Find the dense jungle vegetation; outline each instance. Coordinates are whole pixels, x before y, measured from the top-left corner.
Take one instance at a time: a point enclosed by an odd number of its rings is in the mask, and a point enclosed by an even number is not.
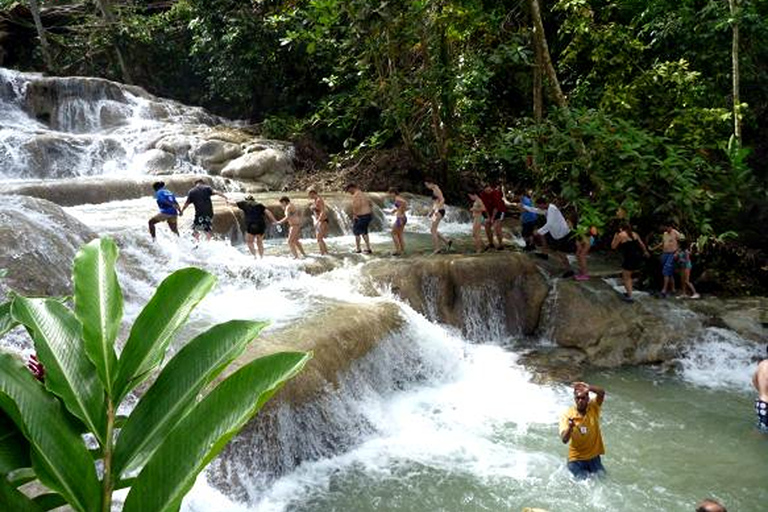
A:
[[[768,0],[211,0],[70,2],[49,0],[14,2],[0,0],[3,66],[62,74],[94,75],[137,84],[154,93],[203,106],[225,116],[250,120],[267,136],[295,140],[306,172],[328,173],[340,168],[377,169],[396,184],[417,184],[425,172],[436,176],[456,199],[471,184],[489,178],[556,196],[580,216],[580,225],[606,226],[617,216],[628,216],[644,230],[672,218],[688,233],[701,236],[699,250],[729,269],[768,281],[768,195]],[[46,45],[42,44],[30,14],[39,4]]]

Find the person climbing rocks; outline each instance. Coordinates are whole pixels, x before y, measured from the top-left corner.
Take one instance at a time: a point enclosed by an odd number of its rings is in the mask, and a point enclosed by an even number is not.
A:
[[[287,223],[289,227],[288,242],[289,249],[293,257],[297,259],[301,257],[307,257],[300,240],[301,228],[302,219],[300,213],[296,207],[287,196],[282,196],[279,201],[284,209],[284,218],[276,222],[279,224]]]
[[[194,206],[195,214],[192,226],[193,230],[193,236],[196,242],[199,241],[200,232],[205,232],[208,241],[212,238],[212,224],[214,213],[211,199],[214,195],[222,197],[228,203],[228,197],[220,192],[216,191],[201,179],[197,179],[193,188],[188,191],[186,200],[179,214],[183,214],[187,207],[191,204]]]
[[[404,230],[407,223],[407,201],[400,195],[400,191],[396,188],[390,188],[388,192],[389,196],[393,203],[394,207],[393,211],[395,218],[391,230],[395,251],[391,254],[394,256],[400,256],[405,254]]]
[[[727,508],[718,501],[712,498],[708,498],[700,502],[694,512],[727,512]]]
[[[267,218],[273,223],[278,222],[274,216],[263,204],[256,202],[252,195],[248,195],[241,201],[237,201],[236,206],[244,213],[246,237],[246,243],[251,254],[255,257],[263,258],[264,252],[263,241],[267,226],[266,220]],[[257,248],[253,248],[255,240]]]
[[[562,443],[569,444],[568,469],[576,479],[584,479],[592,475],[601,475],[605,473],[601,458],[605,451],[600,426],[600,416],[605,397],[605,389],[582,382],[577,382],[573,384],[574,405],[561,415],[559,433]],[[590,400],[590,392],[596,395],[594,400]]]
[[[754,406],[757,417],[757,427],[758,431],[764,434],[768,434],[768,344],[766,347],[766,358],[759,362],[752,379],[752,384],[758,393],[758,397],[755,400]]]
[[[439,186],[431,180],[425,180],[425,186],[430,190],[433,203],[429,217],[431,221],[431,232],[433,244],[433,254],[438,254],[450,249],[453,242],[438,232],[438,228],[440,223],[446,215],[445,202],[444,196]]]
[[[692,262],[690,246],[687,240],[682,239],[679,243],[680,246],[675,256],[675,263],[680,275],[680,293],[677,298],[682,298],[699,299],[700,297],[691,281]],[[687,294],[690,290],[690,295]]]
[[[372,254],[369,238],[368,229],[373,217],[372,212],[371,200],[353,183],[348,183],[345,188],[345,192],[352,196],[353,232],[355,237],[356,253],[361,253],[361,247],[360,240],[362,237],[366,247],[365,254]]]
[[[662,226],[662,241],[661,245],[662,253],[661,260],[662,268],[663,284],[660,296],[664,298],[675,292],[675,256],[679,249],[679,243],[682,238],[681,233],[676,230],[671,222],[669,222]],[[657,245],[654,250],[659,249]]]
[[[475,253],[481,253],[483,250],[483,246],[481,238],[481,228],[484,223],[484,219],[487,214],[485,206],[477,193],[469,193],[468,195],[472,203],[470,210],[472,215],[473,223],[472,231],[475,248]]]
[[[172,232],[179,236],[177,220],[181,213],[181,209],[173,193],[166,189],[163,181],[153,183],[154,196],[160,211],[148,221],[149,232],[154,242],[156,239],[156,231],[155,224],[162,222],[167,222]]]
[[[554,251],[557,259],[559,260],[564,271],[561,277],[566,278],[574,275],[566,254],[575,252],[575,241],[572,235],[571,228],[558,207],[552,202],[548,202],[544,197],[538,198],[537,207],[521,206],[524,211],[532,212],[546,217],[546,221],[544,225],[535,232],[540,240],[544,240],[548,251]]]
[[[329,219],[326,206],[324,200],[313,187],[308,190],[308,196],[311,202],[311,207],[313,215],[313,221],[319,251],[321,255],[327,255],[328,251],[326,243],[324,239],[327,235],[329,230]]]
[[[633,302],[633,273],[643,268],[646,258],[650,257],[647,248],[638,234],[634,232],[631,226],[627,221],[621,225],[620,229],[614,236],[611,244],[611,248],[618,251],[621,255],[622,280],[625,288],[624,300],[627,302]]]
[[[523,209],[521,216],[521,235],[525,242],[525,246],[524,250],[528,252],[535,250],[534,234],[535,232],[538,220],[538,214],[527,210]],[[532,198],[533,191],[528,189],[521,193],[520,204],[522,210],[523,206],[533,207],[534,205]]]
[[[488,215],[485,226],[487,236],[489,243],[488,249],[496,248],[503,251],[503,242],[502,223],[507,213],[507,209],[502,192],[499,184],[492,185],[488,182],[480,193],[480,197],[486,209]],[[494,234],[495,234],[498,244],[494,244]]]

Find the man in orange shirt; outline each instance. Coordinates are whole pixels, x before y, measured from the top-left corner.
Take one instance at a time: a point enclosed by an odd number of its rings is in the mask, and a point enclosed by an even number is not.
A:
[[[599,457],[605,453],[600,427],[601,408],[605,397],[605,390],[600,387],[587,384],[583,382],[577,382],[573,384],[575,405],[570,408],[561,416],[559,432],[561,440],[565,444],[570,443],[568,461],[568,468],[576,479],[582,479],[594,474],[603,474],[605,470]],[[590,400],[590,392],[595,393],[595,400]]]

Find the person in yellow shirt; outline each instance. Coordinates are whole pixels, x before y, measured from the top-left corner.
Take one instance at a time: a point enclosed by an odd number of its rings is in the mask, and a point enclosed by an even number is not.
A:
[[[594,474],[602,475],[605,471],[600,458],[605,452],[600,426],[601,409],[605,398],[605,390],[600,387],[587,384],[583,382],[577,382],[573,384],[575,406],[570,407],[561,417],[559,431],[562,442],[567,445],[570,441],[568,460],[568,468],[576,479],[582,479]],[[590,399],[590,391],[596,395],[595,401]]]

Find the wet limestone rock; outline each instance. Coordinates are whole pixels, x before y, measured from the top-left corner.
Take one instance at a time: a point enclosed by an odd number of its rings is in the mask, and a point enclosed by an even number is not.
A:
[[[284,387],[274,399],[271,406],[281,402],[287,402],[294,406],[302,405],[314,399],[329,386],[335,386],[338,378],[351,364],[364,356],[380,342],[404,324],[398,306],[387,302],[368,304],[330,304],[322,312],[279,331],[264,334],[250,345],[246,350],[217,380],[222,379],[257,358],[280,351],[312,351],[314,356],[303,372]]]
[[[492,315],[499,303],[504,312],[507,334],[533,334],[538,325],[541,309],[548,292],[547,283],[532,260],[519,253],[504,252],[475,255],[441,255],[372,262],[366,268],[366,272],[373,282],[386,286],[417,310],[432,320],[443,322],[467,330],[470,316]]]
[[[6,196],[0,204],[0,268],[7,270],[7,276],[0,280],[0,296],[4,297],[9,288],[26,295],[40,295],[63,296],[71,293],[71,273],[73,259],[80,246],[95,238],[96,234],[78,220],[64,212],[60,206],[48,201],[24,196]]]
[[[671,301],[644,297],[633,304],[626,304],[614,290],[603,281],[594,280],[584,283],[567,280],[556,280],[543,316],[545,320],[540,330],[543,336],[548,337],[562,347],[579,349],[585,353],[589,364],[600,367],[607,367],[664,362],[678,356],[681,348],[694,336],[704,328],[701,316]]]
[[[272,190],[280,190],[287,182],[289,178],[293,173],[293,163],[287,153],[274,148],[266,148],[259,151],[248,153],[228,162],[221,171],[221,175],[225,177],[257,181],[261,182]]]
[[[191,153],[191,158],[193,162],[208,170],[209,172],[218,173],[226,166],[228,162],[241,156],[242,152],[240,145],[224,141],[211,139],[213,140],[207,140],[194,147]]]

